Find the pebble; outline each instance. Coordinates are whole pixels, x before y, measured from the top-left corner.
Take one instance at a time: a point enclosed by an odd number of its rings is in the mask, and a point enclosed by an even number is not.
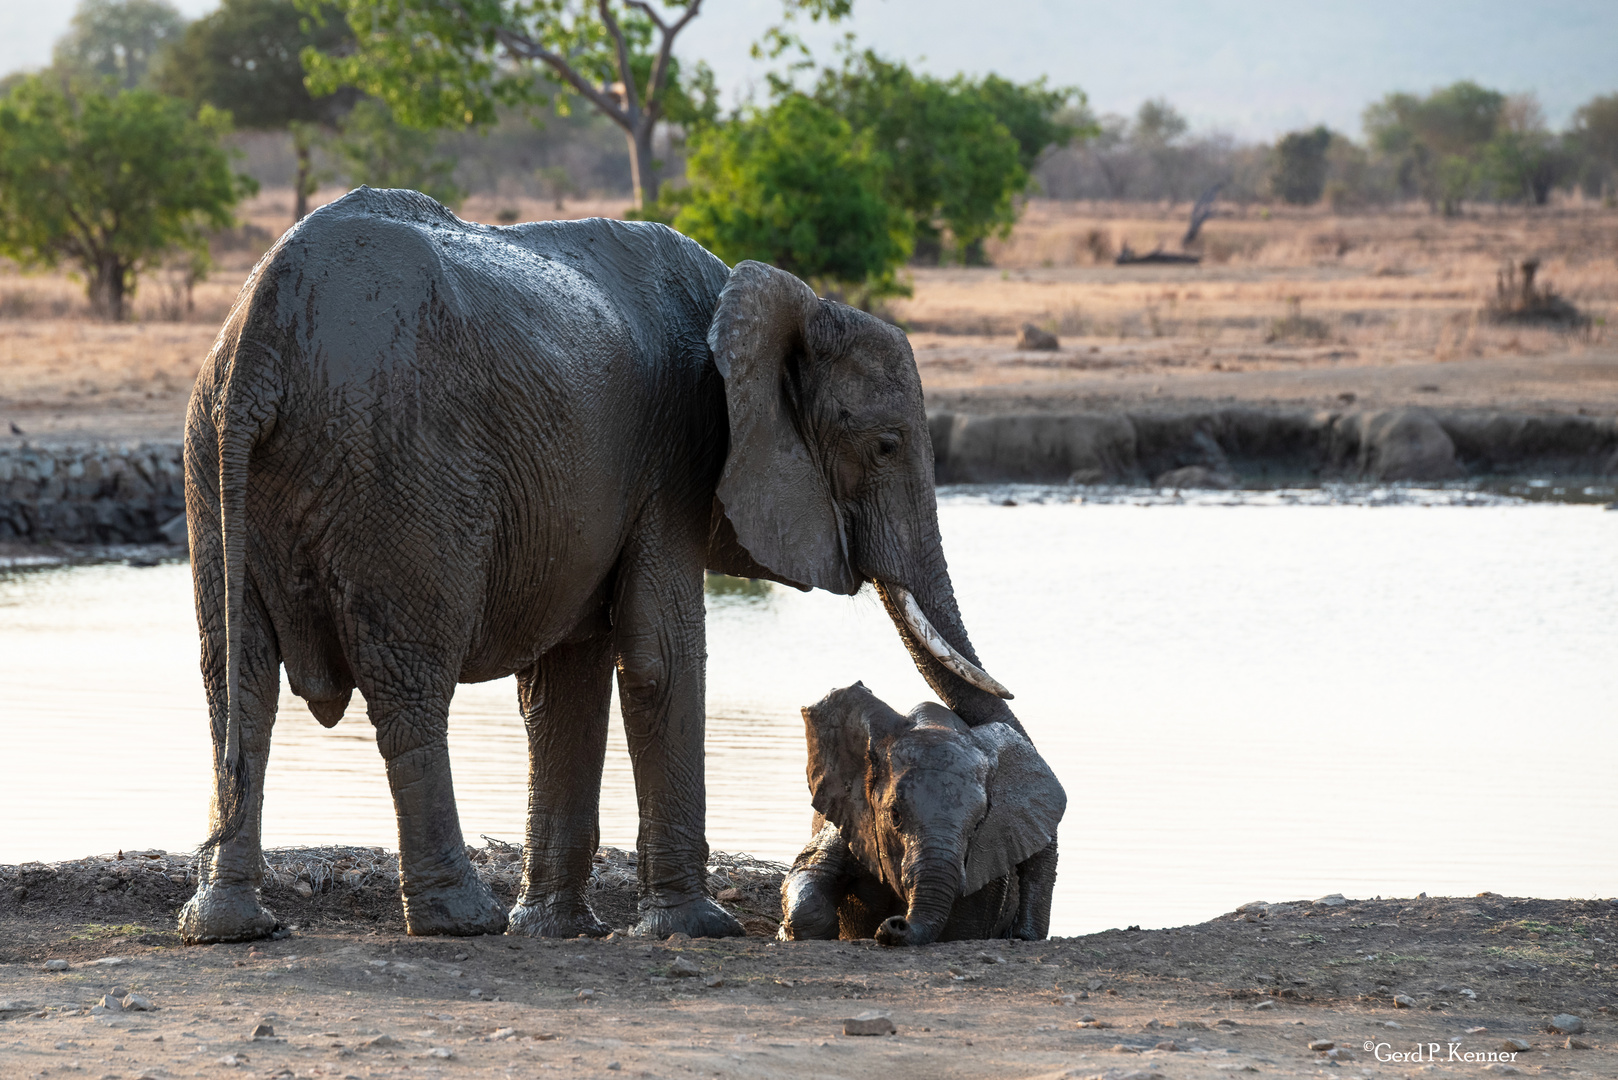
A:
[[[122,1005],[120,999],[110,994],[103,996],[96,1005],[107,1012],[122,1012]]]
[[[708,988],[719,988],[724,986],[724,980],[722,976],[714,975],[702,979],[702,985]]]
[[[596,990],[587,988],[582,988],[577,991],[576,996],[577,1000],[589,1001],[594,999],[596,995]]]
[[[1343,906],[1349,903],[1342,894],[1330,894],[1317,899],[1314,903],[1321,906],[1332,907]]]
[[[1327,1060],[1338,1061],[1352,1060],[1354,1056],[1352,1051],[1345,1047],[1337,1047],[1325,1052],[1324,1056]]]
[[[1174,1040],[1166,1040],[1155,1044],[1154,1049],[1162,1051],[1175,1052],[1182,1052],[1183,1049]]]
[[[1218,1027],[1232,1028],[1242,1026],[1239,1022],[1229,1018],[1222,1018],[1215,1023]]]
[[[44,970],[54,972],[64,971],[69,970],[70,965],[68,961],[64,959],[56,958],[47,961],[44,966]]]
[[[398,1040],[389,1035],[383,1034],[374,1037],[366,1041],[363,1045],[368,1048],[384,1048],[393,1047],[398,1045]]]
[[[680,945],[687,944],[692,940],[690,936],[683,932],[676,932],[665,938],[665,943],[669,945]]]
[[[265,1023],[259,1023],[253,1028],[249,1037],[250,1039],[255,1040],[266,1038],[274,1038],[275,1034],[273,1026]]]
[[[1514,1065],[1496,1062],[1488,1064],[1483,1066],[1483,1071],[1497,1073],[1507,1075],[1520,1075],[1523,1071]]]
[[[217,1060],[219,1064],[229,1067],[235,1067],[240,1065],[240,1061],[236,1055],[232,1054],[225,1054]]]
[[[1335,1042],[1328,1040],[1316,1040],[1308,1044],[1308,1049],[1321,1052],[1329,1051],[1335,1048]]]
[[[890,1017],[884,1013],[869,1011],[843,1021],[843,1035],[848,1036],[877,1036],[894,1034],[896,1029]]]
[[[435,1047],[428,1050],[425,1056],[438,1059],[450,1059],[454,1057],[454,1053],[450,1048],[444,1047]]]
[[[153,1011],[153,1006],[148,998],[143,996],[131,993],[121,999],[121,1006],[128,1011]]]
[[[1273,1000],[1265,999],[1252,1006],[1253,1011],[1260,1011],[1271,1010],[1275,1008],[1275,1004]]]
[[[697,977],[700,973],[699,965],[682,956],[676,958],[671,964],[669,970],[671,976],[681,978]]]
[[[1487,1033],[1488,1029],[1486,1026],[1478,1026],[1476,1027],[1465,1029],[1465,1034],[1472,1035],[1477,1035]]]
[[[1554,1032],[1565,1035],[1574,1035],[1583,1033],[1585,1029],[1584,1021],[1578,1016],[1571,1014],[1558,1014],[1550,1020],[1550,1026]]]
[[[1571,1050],[1588,1050],[1592,1049],[1592,1045],[1585,1041],[1569,1035],[1564,1044],[1565,1048]]]
[[[606,1068],[610,1071],[621,1071],[621,1063],[618,1061],[612,1061],[607,1064]]]
[[[1530,1048],[1530,1043],[1526,1040],[1515,1038],[1508,1038],[1502,1042],[1500,1049],[1507,1052],[1527,1052]]]
[[[1413,998],[1408,995],[1400,994],[1393,997],[1393,1003],[1396,1008],[1414,1008],[1416,1004]]]
[[[293,890],[301,899],[310,899],[313,895],[313,889],[311,883],[301,880],[297,880],[293,886]]]

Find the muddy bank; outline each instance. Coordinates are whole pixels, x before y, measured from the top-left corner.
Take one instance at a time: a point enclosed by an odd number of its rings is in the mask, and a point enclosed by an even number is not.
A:
[[[26,444],[0,448],[0,543],[53,541],[75,544],[142,544],[183,542],[184,485],[180,442],[109,445],[73,445],[47,448]]]
[[[1483,411],[1442,411],[1417,408],[1340,411],[1235,406],[1183,411],[1146,409],[1066,413],[931,413],[929,419],[939,483],[1021,482],[1212,487],[1324,481],[1440,481],[1466,479],[1610,479],[1618,476],[1618,418]]]
[[[1239,1073],[1308,1077],[1338,1067],[1406,1075],[1436,1064],[1446,1076],[1481,1077],[1505,1073],[1612,1076],[1618,1068],[1618,901],[1507,898],[1324,898],[1248,905],[1191,927],[1116,930],[1039,942],[982,941],[888,950],[869,942],[773,942],[761,920],[745,939],[412,939],[402,935],[390,852],[341,848],[272,852],[266,899],[292,929],[288,937],[253,944],[179,947],[172,911],[194,888],[188,857],[146,851],[45,866],[0,868],[0,1075],[355,1077],[462,1076],[854,1076],[1197,1080]],[[710,891],[748,919],[775,900],[780,868],[722,856],[711,866]],[[615,925],[633,900],[633,868],[627,853],[602,850],[590,897]],[[481,848],[476,865],[498,890],[515,881],[514,847]],[[844,1021],[871,1013],[889,1020],[893,1034],[855,1037]]]

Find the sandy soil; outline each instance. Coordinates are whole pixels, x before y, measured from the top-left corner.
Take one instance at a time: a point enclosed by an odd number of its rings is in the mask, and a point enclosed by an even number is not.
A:
[[[1037,943],[973,942],[892,951],[868,942],[778,943],[763,935],[731,940],[405,938],[381,853],[366,851],[333,869],[330,849],[311,863],[284,852],[265,899],[295,930],[283,941],[185,948],[172,933],[174,909],[192,889],[187,860],[150,853],[0,871],[0,1076],[406,1077],[415,1076],[1022,1077],[1197,1078],[1236,1073],[1379,1076],[1618,1075],[1618,901],[1544,901],[1500,897],[1253,904],[1194,927],[1119,930]],[[769,934],[776,878],[754,868],[709,882],[757,935]],[[632,889],[622,853],[603,852],[594,900],[610,920],[627,916]],[[897,1033],[876,1038],[844,1035],[843,1020],[869,1012],[887,1015]],[[108,1010],[101,1003],[119,991],[145,1000],[150,1010]],[[1571,1037],[1548,1029],[1554,1015],[1576,1014],[1585,1030]],[[484,866],[503,893],[515,882],[511,865]]]
[[[912,268],[913,295],[890,309],[910,330],[931,407],[974,411],[1200,407],[1212,403],[1504,408],[1543,412],[1618,413],[1618,344],[1609,329],[1618,311],[1618,212],[1578,206],[1546,211],[1490,211],[1451,221],[1408,212],[1346,217],[1314,212],[1231,211],[1206,225],[1201,266],[1114,267],[1110,254],[1126,242],[1137,250],[1176,244],[1186,209],[1034,202],[1009,240],[991,245],[994,268]],[[0,439],[17,429],[39,442],[178,438],[191,382],[247,270],[290,216],[290,193],[267,190],[245,208],[247,227],[218,248],[214,275],[196,288],[187,313],[160,270],[141,288],[133,324],[111,326],[88,319],[80,285],[61,275],[22,275],[0,268]],[[1482,315],[1503,262],[1541,257],[1540,277],[1592,318],[1578,331],[1494,324]],[[514,210],[522,219],[623,213],[622,203],[569,202],[563,211],[531,200],[515,206],[486,198],[461,208],[466,217],[491,222]],[[1013,348],[1016,331],[1030,321],[1060,336],[1060,352],[1023,352]]]

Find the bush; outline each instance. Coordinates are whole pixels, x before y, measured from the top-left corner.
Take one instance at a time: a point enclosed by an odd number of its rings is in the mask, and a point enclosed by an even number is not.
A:
[[[1319,201],[1325,188],[1327,173],[1327,151],[1332,142],[1332,134],[1323,124],[1310,131],[1289,133],[1277,143],[1270,183],[1272,194],[1290,205],[1311,205]]]
[[[677,207],[672,224],[729,263],[751,258],[778,266],[811,282],[818,290],[851,293],[867,299],[904,293],[894,274],[911,252],[910,224],[904,213],[884,198],[887,162],[873,151],[869,137],[856,136],[847,122],[826,107],[795,93],[783,98],[767,110],[697,131],[690,138],[687,171],[691,186],[664,198],[664,213]]]

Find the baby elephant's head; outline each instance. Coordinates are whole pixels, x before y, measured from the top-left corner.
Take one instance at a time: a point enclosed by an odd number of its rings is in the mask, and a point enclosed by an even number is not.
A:
[[[1065,807],[1065,792],[1047,765],[1025,738],[1001,722],[971,728],[944,706],[927,702],[901,716],[857,682],[803,709],[808,745],[808,777],[814,808],[837,826],[856,858],[905,901],[907,912],[884,921],[876,936],[885,944],[924,944],[940,937],[955,901],[1006,875],[1051,842]]]

